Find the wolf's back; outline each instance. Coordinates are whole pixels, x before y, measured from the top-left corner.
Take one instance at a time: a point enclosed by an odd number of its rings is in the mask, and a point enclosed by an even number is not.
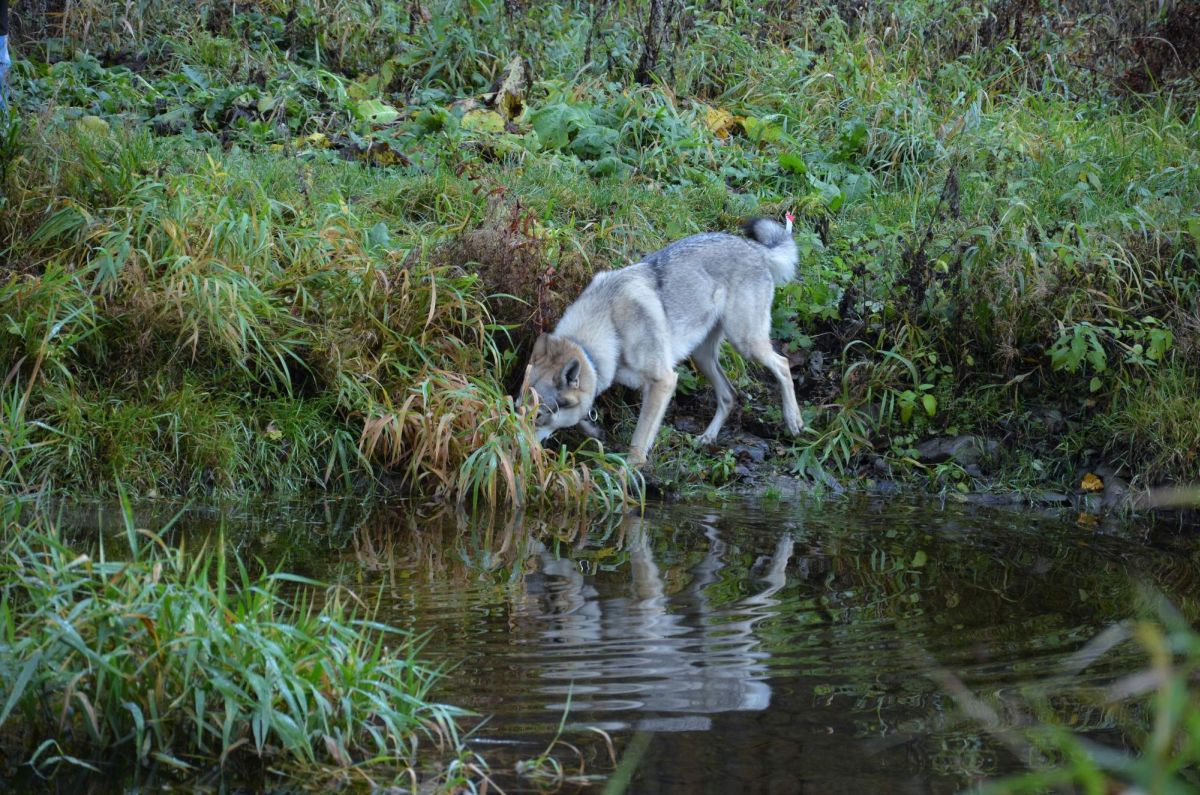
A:
[[[796,266],[798,262],[798,251],[791,234],[785,227],[772,220],[765,218],[754,218],[743,224],[742,231],[746,238],[764,249],[764,254],[777,286],[783,285],[794,278]]]

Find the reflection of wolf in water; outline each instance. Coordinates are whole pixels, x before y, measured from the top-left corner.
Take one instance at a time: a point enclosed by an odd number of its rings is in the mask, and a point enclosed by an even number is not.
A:
[[[630,517],[626,526],[626,544],[632,577],[631,592],[625,597],[603,599],[572,560],[543,551],[538,554],[540,574],[526,578],[528,592],[537,599],[530,606],[545,623],[539,639],[555,656],[542,662],[543,676],[564,682],[545,690],[563,696],[572,688],[574,706],[583,709],[705,714],[735,710],[762,710],[770,704],[770,689],[765,681],[767,656],[754,632],[757,622],[774,613],[775,595],[786,583],[786,569],[795,545],[791,534],[783,534],[761,572],[762,591],[731,603],[712,605],[707,593],[725,565],[727,548],[712,525],[703,526],[710,545],[703,559],[691,569],[691,582],[680,592],[668,595],[640,517]],[[638,727],[662,730],[705,728],[707,718],[641,719]]]

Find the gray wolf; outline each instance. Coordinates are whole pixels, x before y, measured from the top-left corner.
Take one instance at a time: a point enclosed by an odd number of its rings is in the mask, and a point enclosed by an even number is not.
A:
[[[789,216],[786,227],[768,219],[753,219],[743,227],[744,237],[722,233],[699,234],[679,240],[625,268],[599,273],[563,315],[553,332],[537,338],[526,373],[526,385],[538,396],[539,406],[535,422],[538,440],[543,441],[556,430],[580,424],[586,432],[595,432],[588,420],[596,397],[615,382],[643,391],[643,401],[627,459],[636,466],[646,461],[676,384],[675,366],[689,355],[716,391],[717,411],[698,441],[710,445],[716,438],[735,401],[734,389],[718,364],[720,344],[726,338],[741,355],[765,366],[777,379],[781,393],[784,422],[793,435],[803,429],[787,359],[773,351],[769,336],[773,289],[793,278],[798,259]]]

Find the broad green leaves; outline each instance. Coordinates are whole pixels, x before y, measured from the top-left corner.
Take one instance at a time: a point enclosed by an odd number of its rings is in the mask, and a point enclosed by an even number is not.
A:
[[[899,409],[902,422],[910,423],[913,417],[914,409],[919,402],[928,417],[932,418],[936,415],[938,406],[937,398],[928,391],[934,388],[932,384],[923,383],[915,390],[905,390],[896,394],[896,404]]]
[[[591,117],[585,109],[563,103],[556,103],[539,108],[528,115],[528,121],[533,127],[543,148],[565,150],[576,135],[586,126],[591,125]]]
[[[1115,366],[1130,366],[1148,369],[1160,364],[1174,343],[1174,333],[1160,321],[1149,315],[1126,324],[1095,324],[1085,321],[1062,328],[1058,337],[1047,352],[1054,370],[1075,374],[1087,369],[1093,374],[1088,383],[1090,392],[1098,392],[1105,384],[1101,376]]]
[[[1082,364],[1087,361],[1097,373],[1107,370],[1107,356],[1099,338],[1099,330],[1089,323],[1081,323],[1064,331],[1048,352],[1054,370],[1064,370],[1073,374],[1077,372]]]
[[[355,114],[360,120],[374,124],[386,124],[396,121],[400,116],[400,112],[394,107],[377,99],[364,99],[355,104]]]
[[[612,152],[617,145],[619,134],[617,130],[596,125],[583,127],[570,144],[570,151],[582,160],[597,160]]]
[[[808,170],[804,160],[800,155],[789,152],[779,154],[778,160],[781,167],[786,171],[792,174],[799,176],[807,174]]]

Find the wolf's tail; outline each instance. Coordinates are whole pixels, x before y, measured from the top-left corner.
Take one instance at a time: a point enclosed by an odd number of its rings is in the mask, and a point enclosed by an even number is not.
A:
[[[753,218],[746,222],[741,229],[748,240],[762,247],[765,258],[777,286],[783,285],[793,279],[798,261],[798,251],[794,240],[789,230],[772,220],[764,218]]]

